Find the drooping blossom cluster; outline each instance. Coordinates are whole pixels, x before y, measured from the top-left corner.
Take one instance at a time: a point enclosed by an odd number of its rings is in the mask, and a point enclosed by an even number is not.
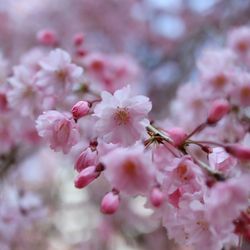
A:
[[[163,236],[174,240],[177,244],[189,247],[195,250],[218,250],[240,247],[242,242],[250,240],[249,186],[250,136],[250,75],[249,44],[250,30],[247,26],[231,31],[225,48],[204,50],[197,64],[198,72],[194,82],[182,85],[170,105],[170,111],[165,120],[156,120],[150,99],[142,94],[139,85],[143,80],[141,68],[132,57],[124,53],[106,53],[89,49],[85,44],[85,36],[82,32],[73,34],[71,48],[64,47],[63,39],[51,28],[43,29],[38,32],[36,38],[39,45],[23,55],[15,66],[11,67],[5,57],[0,56],[0,92],[0,139],[1,143],[0,154],[1,171],[8,171],[8,165],[18,165],[40,148],[45,145],[69,158],[74,166],[70,171],[72,184],[81,195],[88,189],[89,201],[99,207],[98,214],[112,215],[99,220],[96,245],[88,239],[74,249],[110,249],[104,243],[109,239],[111,243],[116,236],[117,227],[124,235],[127,228],[146,234],[162,227],[167,231]],[[52,201],[54,197],[41,197],[35,193],[40,188],[46,194],[54,181],[53,169],[46,169],[47,173],[43,177],[33,178],[38,182],[42,180],[44,187],[32,183],[35,192],[24,190],[19,172],[14,170],[10,182],[9,189],[1,201],[0,212],[0,249],[18,249],[19,236],[22,229],[29,234],[29,229],[59,207],[55,201],[49,210],[45,201]],[[144,205],[140,208],[151,212],[151,216],[145,217],[137,215],[133,206],[141,197]],[[26,177],[32,173],[32,168],[21,170]],[[67,229],[67,225],[62,225],[58,222],[51,227]],[[138,241],[151,241],[137,233]],[[153,46],[155,37],[151,37],[148,46]],[[64,197],[55,197],[61,202]],[[162,54],[160,49],[155,55]],[[87,204],[80,203],[80,208]],[[128,232],[127,239],[132,238]],[[141,8],[138,4],[136,11]]]
[[[105,214],[113,214],[123,208],[122,200],[143,195],[146,199],[145,206],[153,211],[153,218],[159,220],[167,230],[168,236],[180,244],[189,246],[195,249],[219,250],[240,245],[243,238],[249,241],[249,185],[250,179],[249,166],[250,154],[249,131],[250,69],[246,56],[248,51],[246,34],[250,35],[250,28],[243,27],[230,33],[227,48],[204,51],[198,62],[198,73],[197,83],[187,83],[179,89],[176,99],[171,103],[171,113],[166,120],[154,121],[149,118],[152,105],[147,97],[140,95],[129,85],[114,91],[109,89],[97,93],[99,88],[95,88],[94,99],[83,98],[73,106],[71,117],[57,111],[48,111],[38,117],[37,126],[39,135],[49,142],[51,148],[55,150],[61,149],[66,154],[76,144],[76,135],[85,145],[75,161],[76,178],[75,187],[81,190],[103,176],[108,184],[109,188],[100,203],[100,210]],[[98,71],[102,70],[103,64],[99,61],[94,68]],[[91,94],[91,89],[85,89],[85,91]],[[79,135],[74,132],[78,128]],[[240,49],[244,49],[244,55]],[[55,85],[59,86],[56,80]]]

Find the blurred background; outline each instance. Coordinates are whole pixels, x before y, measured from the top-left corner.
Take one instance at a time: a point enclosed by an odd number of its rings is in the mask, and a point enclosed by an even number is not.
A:
[[[0,44],[3,52],[16,62],[23,52],[36,44],[36,34],[38,30],[49,27],[57,31],[58,37],[63,37],[60,46],[70,49],[73,35],[78,32],[83,32],[86,37],[85,43],[87,48],[113,53],[128,53],[134,57],[142,67],[145,85],[148,92],[155,101],[155,108],[159,116],[165,115],[161,106],[167,103],[172,96],[178,84],[187,81],[192,76],[196,57],[204,47],[220,46],[223,42],[223,38],[231,28],[247,24],[249,20],[250,1],[244,0],[208,0],[204,1],[196,0],[129,0],[125,1],[117,0],[43,0],[0,0],[1,19],[0,26],[1,31]]]
[[[59,46],[69,51],[73,51],[72,37],[77,33],[82,32],[85,38],[84,44],[86,50],[94,50],[112,54],[117,53],[130,55],[140,66],[143,90],[152,100],[154,109],[154,118],[164,118],[168,111],[168,103],[175,95],[176,90],[179,85],[196,77],[195,62],[201,51],[207,47],[219,47],[223,45],[226,34],[233,28],[243,25],[248,25],[250,13],[250,1],[244,0],[93,0],[0,0],[0,49],[4,57],[8,59],[9,64],[14,65],[18,64],[21,56],[37,44],[36,34],[40,29],[49,28],[55,30],[60,40]],[[72,169],[73,163],[67,158],[48,149],[41,149],[33,153],[32,157],[20,159],[17,163],[10,160],[7,165],[15,166],[2,177],[1,202],[8,205],[0,207],[0,250],[7,250],[109,250],[130,250],[151,249],[162,250],[185,249],[168,240],[164,229],[159,229],[159,223],[151,218],[151,210],[144,208],[145,201],[139,197],[134,200],[124,200],[123,208],[113,217],[100,215],[99,205],[106,183],[101,179],[86,190],[76,190],[73,185],[74,174]],[[6,158],[0,157],[1,169],[6,163]]]

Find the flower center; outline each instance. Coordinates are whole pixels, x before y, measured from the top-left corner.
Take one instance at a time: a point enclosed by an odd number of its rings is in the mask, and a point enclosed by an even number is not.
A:
[[[65,80],[67,76],[67,72],[64,70],[60,70],[56,72],[57,76],[60,80],[65,81]]]
[[[207,231],[209,227],[207,222],[202,220],[200,220],[195,223],[199,226],[200,226],[200,227],[203,231]]]
[[[128,123],[130,119],[129,112],[127,108],[123,108],[117,107],[117,109],[115,113],[114,118],[115,122],[119,125],[124,125],[128,124]]]
[[[241,98],[245,99],[243,98],[249,98],[250,96],[250,90],[249,86],[243,86],[240,91],[241,97]]]
[[[123,165],[123,169],[124,173],[125,173],[130,176],[134,176],[136,173],[136,165],[130,160],[126,161]]]
[[[237,45],[236,43],[236,47],[238,51],[243,53],[247,51],[246,50],[248,49],[248,43],[247,43],[244,41],[239,41]]]
[[[227,77],[225,75],[221,74],[222,75],[218,75],[214,78],[213,82],[215,86],[215,87],[220,88],[222,88],[226,85],[227,81]]]
[[[180,178],[184,180],[187,180],[187,176],[186,176],[188,171],[187,166],[183,163],[182,163],[178,166],[177,171],[177,173]]]

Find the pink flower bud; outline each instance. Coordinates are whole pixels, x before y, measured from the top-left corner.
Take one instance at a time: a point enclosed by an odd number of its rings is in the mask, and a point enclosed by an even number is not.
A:
[[[101,204],[101,209],[102,213],[107,214],[113,214],[118,210],[120,203],[120,198],[118,193],[113,191],[108,193],[103,197]]]
[[[178,127],[174,127],[176,128],[173,128],[169,130],[168,129],[168,133],[170,137],[173,141],[175,146],[177,146],[177,147],[181,145],[185,140],[187,136],[187,135],[183,129]]]
[[[74,119],[77,120],[82,117],[88,114],[88,113],[90,109],[89,103],[85,101],[80,101],[76,103],[73,107],[71,111]]]
[[[227,145],[225,148],[226,151],[230,154],[239,159],[244,160],[250,160],[250,148],[247,148],[241,145],[237,144],[230,144],[232,145]]]
[[[44,30],[40,30],[37,34],[37,38],[38,42],[39,42],[44,45],[51,46],[55,45],[57,42],[57,37],[55,31],[51,29],[42,29]]]
[[[75,34],[75,35],[73,39],[74,45],[77,47],[82,45],[84,41],[84,35],[82,33],[79,33]]]
[[[161,190],[157,187],[154,187],[150,195],[150,200],[153,206],[157,207],[161,206],[161,205],[163,201],[163,194]]]
[[[100,172],[97,172],[95,166],[91,166],[82,170],[78,176],[76,178],[74,184],[75,182],[75,187],[80,189],[85,187],[97,178],[100,174]]]
[[[212,106],[209,112],[207,121],[210,125],[211,124],[218,122],[221,119],[228,113],[230,109],[230,105],[227,100],[217,100],[212,103]]]
[[[93,151],[89,148],[88,148],[82,152],[79,156],[75,164],[75,170],[79,172],[80,172],[84,169],[90,166],[96,165],[97,161],[97,151]]]
[[[88,53],[89,52],[85,49],[79,48],[81,49],[77,49],[76,52],[76,56],[79,57],[83,57],[87,55]]]

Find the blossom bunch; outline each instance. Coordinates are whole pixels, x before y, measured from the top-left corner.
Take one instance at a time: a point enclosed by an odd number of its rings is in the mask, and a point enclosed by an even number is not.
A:
[[[130,199],[139,196],[145,197],[145,206],[153,211],[153,218],[161,222],[168,232],[168,236],[180,244],[190,246],[196,249],[219,250],[233,246],[239,246],[242,238],[249,240],[249,190],[250,175],[249,171],[250,149],[249,141],[250,73],[248,39],[250,28],[243,27],[229,34],[228,43],[224,49],[206,50],[198,61],[198,75],[195,83],[189,83],[182,86],[171,104],[170,114],[165,121],[153,121],[150,116],[152,102],[145,96],[137,94],[134,86],[127,85],[115,91],[104,87],[105,91],[95,87],[96,81],[91,82],[84,90],[86,95],[72,106],[72,114],[65,115],[62,111],[48,111],[40,115],[35,123],[38,132],[48,143],[52,149],[66,153],[72,149],[72,154],[75,159],[75,168],[76,172],[75,187],[81,189],[90,185],[102,176],[110,187],[100,202],[100,210],[105,214],[115,214],[122,206],[122,200]],[[57,49],[40,65],[41,69],[34,81],[40,91],[45,90],[40,86],[46,86],[62,95],[67,85],[73,87],[77,82],[76,77],[82,73],[82,79],[88,77],[88,66],[85,73],[77,65],[71,66],[69,58],[64,62],[65,53]],[[98,85],[106,80],[100,78],[100,71],[103,72],[104,62],[96,61],[91,68],[98,76]],[[77,138],[85,146],[77,146]],[[62,64],[63,72],[56,67]],[[81,151],[77,156],[76,152],[80,147]],[[47,82],[42,85],[38,82]]]
[[[242,242],[250,242],[250,208],[249,203],[250,159],[250,29],[245,26],[230,31],[225,47],[205,50],[197,60],[197,72],[191,81],[178,87],[176,96],[170,103],[170,108],[166,118],[159,120],[154,108],[154,99],[147,97],[141,83],[151,81],[133,56],[123,53],[109,53],[88,48],[85,43],[88,38],[82,33],[75,33],[72,37],[70,46],[65,46],[62,37],[52,28],[42,29],[36,34],[37,45],[23,54],[15,64],[0,54],[0,165],[0,177],[9,172],[9,166],[17,166],[8,176],[7,190],[1,199],[0,212],[0,249],[18,249],[18,245],[33,228],[57,209],[61,200],[66,199],[57,189],[58,195],[47,194],[50,188],[55,185],[55,173],[49,158],[51,152],[41,157],[36,156],[46,147],[63,154],[57,155],[66,161],[55,164],[65,166],[68,159],[72,167],[70,171],[70,185],[76,193],[88,194],[89,202],[79,204],[82,209],[90,203],[98,207],[98,232],[97,247],[93,247],[90,237],[76,249],[111,249],[103,242],[116,238],[117,227],[124,236],[126,230],[135,232],[138,241],[151,242],[144,234],[155,231],[160,238],[164,227],[164,238],[172,239],[178,244],[196,250],[219,250],[242,246]],[[41,170],[37,176],[33,176],[30,166],[37,165],[33,162],[39,162]],[[57,232],[68,227],[57,222],[51,228],[57,228]],[[143,203],[138,212],[133,206],[139,199]],[[173,43],[169,48],[161,48],[160,52],[168,51],[178,45]],[[157,42],[154,34],[147,45]],[[143,211],[149,211],[150,215],[143,217]],[[187,29],[177,40],[187,35]],[[29,168],[23,167],[30,159]],[[32,184],[26,179],[31,175]],[[38,195],[38,190],[43,192],[43,196]],[[183,17],[188,19],[188,11]],[[146,30],[142,37],[148,36]],[[143,6],[137,6],[136,12]],[[126,238],[131,239],[129,232]]]

